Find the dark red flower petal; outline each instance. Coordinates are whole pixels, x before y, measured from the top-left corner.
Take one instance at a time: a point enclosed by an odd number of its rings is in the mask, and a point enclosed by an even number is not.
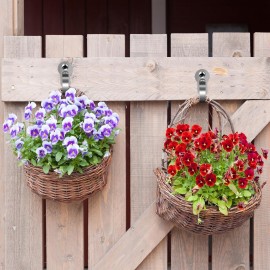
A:
[[[180,136],[181,136],[183,132],[188,131],[189,131],[189,125],[187,124],[178,124],[176,128],[176,133]]]
[[[211,164],[209,164],[205,163],[207,164],[202,164],[200,167],[200,174],[201,176],[205,176],[211,172],[212,171],[212,167]]]
[[[166,132],[166,136],[168,139],[172,139],[170,138],[174,135],[175,129],[174,128],[167,128]]]
[[[172,142],[170,139],[167,139],[164,143],[164,148],[167,149],[168,149],[169,144]]]
[[[245,207],[245,206],[244,202],[239,202],[237,206],[239,210],[243,210]]]
[[[181,159],[179,156],[176,160],[175,165],[177,170],[181,170],[183,166],[182,161],[181,163]]]
[[[183,157],[182,159],[182,163],[186,166],[190,166],[191,164],[191,162],[192,164],[194,160],[194,156],[189,152],[186,152]]]
[[[235,163],[236,168],[239,172],[243,172],[244,170],[244,162],[241,160],[237,160]]]
[[[202,127],[196,124],[191,127],[191,132],[193,136],[193,137],[197,137],[201,132],[202,131]]]
[[[193,161],[189,167],[188,166],[188,171],[191,176],[195,174],[198,170],[198,164],[194,162]]]
[[[252,180],[254,177],[254,169],[253,169],[249,167],[249,168],[246,169],[245,172],[244,171],[247,180]]]
[[[186,144],[182,143],[178,144],[175,150],[175,152],[177,156],[183,155],[184,152],[186,152]]]
[[[248,184],[248,180],[245,178],[239,178],[238,180],[238,184],[239,188],[243,188],[242,189],[246,188],[247,184]]]
[[[233,145],[237,145],[239,142],[239,136],[237,132],[233,134],[229,134],[228,136],[231,141],[232,141]]]
[[[210,148],[212,142],[212,138],[211,140],[210,136],[204,135],[200,137],[199,140],[200,145],[199,146],[201,150],[205,150]]]
[[[261,149],[262,151],[263,156],[266,160],[268,157],[268,150],[264,149]]]
[[[224,140],[222,143],[221,143],[223,147],[224,150],[228,152],[231,152],[232,151],[234,146],[231,140],[229,139]]]
[[[188,131],[184,131],[182,134],[182,142],[186,144],[190,143],[192,139],[192,133]]]
[[[175,165],[169,165],[168,168],[168,173],[173,176],[175,175],[177,171]]]
[[[216,181],[216,175],[212,173],[210,173],[206,175],[205,180],[206,184],[211,187],[215,185]]]
[[[205,182],[205,180],[200,174],[196,176],[196,183],[200,188],[204,186]]]
[[[171,141],[168,146],[168,149],[171,150],[175,150],[178,144],[177,142],[173,141]]]

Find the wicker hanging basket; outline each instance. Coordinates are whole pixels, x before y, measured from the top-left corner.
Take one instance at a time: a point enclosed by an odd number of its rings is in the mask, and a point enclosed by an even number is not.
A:
[[[96,192],[101,190],[106,185],[107,181],[107,175],[109,166],[111,162],[112,156],[112,148],[109,156],[104,158],[100,164],[94,166],[90,166],[84,169],[82,174],[77,172],[73,173],[69,176],[65,176],[60,178],[58,174],[54,172],[50,172],[46,175],[43,171],[42,168],[34,166],[30,164],[24,166],[24,171],[26,178],[27,184],[31,189],[35,193],[45,199],[49,199],[57,201],[64,202],[81,201],[86,199],[92,194]]]
[[[164,160],[162,164],[163,169],[157,168],[154,172],[157,178],[157,199],[156,204],[157,210],[157,214],[164,219],[173,222],[178,227],[197,234],[208,235],[223,233],[241,225],[253,215],[255,209],[260,205],[262,194],[261,189],[258,183],[254,182],[254,186],[255,194],[249,201],[245,208],[241,210],[236,207],[230,208],[227,216],[226,216],[219,212],[218,208],[213,206],[207,206],[207,209],[200,212],[200,218],[204,221],[198,225],[198,218],[193,212],[192,203],[186,201],[184,197],[180,195],[174,195],[173,192],[172,187],[167,180],[166,170],[164,167]],[[199,102],[197,98],[188,100],[181,105],[178,110],[169,127],[174,127],[180,123],[184,123],[184,121],[190,108],[191,107]],[[224,117],[231,127],[232,132],[234,132],[234,128],[231,120],[229,116],[219,103],[215,101],[206,100],[213,109],[217,113],[219,121],[219,130],[222,130],[221,118]]]

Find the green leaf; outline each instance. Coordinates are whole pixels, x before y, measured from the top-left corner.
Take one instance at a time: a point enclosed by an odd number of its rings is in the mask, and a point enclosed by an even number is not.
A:
[[[245,191],[244,189],[243,194],[245,197],[250,197],[252,195],[250,191],[246,190]]]
[[[186,194],[187,191],[186,188],[182,187],[178,188],[176,188],[175,191],[176,193],[181,194]]]
[[[92,151],[93,152],[100,156],[101,158],[103,155],[103,154],[100,150],[96,149],[91,149]]]
[[[61,152],[57,152],[56,157],[55,155],[55,159],[58,163],[60,161],[63,155],[63,153]]]
[[[70,174],[72,173],[74,169],[74,165],[71,165],[71,164],[67,167],[67,171],[68,175],[72,175]]]
[[[218,202],[219,210],[221,213],[227,216],[228,214],[228,210],[226,206],[226,203],[224,201],[220,200]]]
[[[193,203],[193,213],[194,215],[198,215],[204,207],[205,206],[205,202],[203,198],[198,198],[200,199],[194,202]]]
[[[239,193],[236,187],[233,183],[231,183],[227,186],[233,191],[234,194],[238,195]]]
[[[231,208],[232,204],[232,200],[228,200],[226,203],[226,207],[229,208]]]
[[[43,166],[43,170],[45,174],[49,174],[48,173],[50,169],[50,165],[48,164],[47,164]]]
[[[35,159],[31,159],[31,162],[33,166],[36,166],[37,164]]]
[[[83,161],[80,161],[79,165],[85,167],[83,166],[87,166],[90,164],[85,160],[81,160]]]
[[[198,196],[196,195],[193,196],[192,194],[192,196],[188,197],[187,201],[191,202],[192,201],[196,201],[198,198]]]

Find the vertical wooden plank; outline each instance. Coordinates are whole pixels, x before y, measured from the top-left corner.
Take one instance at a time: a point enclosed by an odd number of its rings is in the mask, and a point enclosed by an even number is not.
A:
[[[0,0],[0,7],[1,5],[0,14],[0,58],[4,57],[4,35],[13,35],[13,28],[12,21],[13,13],[12,2],[8,0]],[[5,269],[5,211],[5,181],[4,174],[0,174],[0,190],[1,194],[0,199],[0,253],[0,269],[3,270]],[[4,156],[4,137],[3,132],[0,132],[0,154],[2,158]],[[4,119],[3,111],[4,109],[4,103],[0,100],[0,122],[3,123]],[[1,158],[0,163],[0,171],[3,172],[4,168],[4,162]],[[0,92],[1,90],[1,81],[2,79],[0,75]],[[1,71],[1,64],[0,66],[0,73]]]
[[[120,126],[121,131],[117,139],[114,147],[112,163],[108,175],[108,182],[105,188],[100,192],[89,198],[88,213],[88,232],[89,254],[88,266],[90,270],[120,238],[126,232],[126,147],[125,120],[125,102],[112,102],[107,105],[120,115]],[[125,39],[124,35],[88,35],[87,52],[88,57],[125,57]]]
[[[27,186],[22,169],[18,167],[18,162],[8,144],[4,144],[4,154],[5,198],[5,270],[22,269],[42,269],[42,201],[37,195],[33,194]],[[41,57],[41,37],[5,37],[4,56],[12,58],[29,57]],[[11,103],[7,103],[4,107],[5,118],[9,113],[13,112],[18,115],[18,119],[23,120],[23,115],[25,104]]]
[[[24,22],[20,22],[25,25],[24,26],[24,34],[28,36],[34,36],[39,35],[37,36],[42,36],[43,20],[42,22],[43,14],[43,5],[42,7],[43,0],[34,0],[36,1],[30,0],[24,0]],[[11,2],[10,0],[7,2]]]
[[[208,268],[208,237],[196,235],[176,228],[174,228],[171,233],[171,270],[183,269],[188,270],[194,269],[207,270]],[[176,57],[208,57],[208,34],[171,34],[171,56]],[[186,119],[186,123],[193,124],[200,124],[203,128],[204,132],[208,130],[208,108],[207,104],[199,104],[191,109],[189,117]],[[171,103],[172,109],[172,118],[177,110],[180,103],[175,101]],[[194,88],[194,96],[197,96],[196,88]]]
[[[50,270],[58,269],[67,270],[77,269],[76,270],[84,269],[83,252],[83,203],[81,202],[70,203],[70,204],[56,202],[48,200],[46,202],[46,218],[47,240],[47,269]],[[83,36],[46,36],[46,57],[78,57],[82,56],[83,48]],[[49,94],[50,89],[48,89]]]
[[[230,232],[214,236],[212,246],[213,246],[212,257],[213,269],[229,269],[233,270],[239,268],[249,270],[249,258],[250,224],[249,219],[244,225],[231,231]],[[250,56],[250,33],[213,33],[213,57],[223,56],[240,57]],[[225,101],[220,103],[231,116],[241,105],[243,101],[233,101],[227,102]],[[214,118],[212,123],[216,123],[216,118]],[[235,127],[236,131],[237,127]]]
[[[269,229],[270,219],[269,207],[270,203],[270,187],[269,183],[270,167],[270,156],[265,163],[264,171],[261,177],[260,182],[268,181],[267,185],[264,187],[262,201],[259,209],[255,211],[254,220],[254,270],[264,269],[268,269],[270,265],[270,233]],[[256,33],[254,36],[254,56],[259,57],[270,57],[270,33]],[[256,147],[260,150],[262,148],[269,150],[270,146],[270,125],[269,123],[257,137],[256,136],[255,143]]]
[[[166,11],[166,0],[152,0],[152,15],[152,33],[155,34],[162,34],[166,33]]]
[[[156,180],[152,169],[160,166],[161,154],[161,150],[163,145],[164,133],[167,123],[167,102],[132,102],[130,110],[130,145],[131,151],[130,155],[131,171],[130,177],[131,183],[131,224],[134,224],[147,207],[155,200],[156,192]],[[167,39],[166,35],[130,35],[130,57],[147,56],[152,57],[157,56],[162,57],[166,57],[167,53]],[[165,238],[150,254],[141,264],[137,269],[154,270],[160,270],[167,269],[167,238]]]

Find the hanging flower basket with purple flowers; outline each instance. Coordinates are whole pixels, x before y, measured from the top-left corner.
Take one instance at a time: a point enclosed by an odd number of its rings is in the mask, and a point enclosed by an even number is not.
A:
[[[10,137],[9,142],[20,163],[24,166],[24,170],[26,177],[28,186],[36,193],[44,198],[67,202],[86,199],[91,194],[96,191],[101,190],[106,184],[106,178],[112,154],[112,146],[115,142],[115,138],[119,132],[118,126],[119,120],[118,114],[114,112],[103,102],[96,104],[81,92],[73,88],[69,88],[62,97],[61,91],[52,91],[48,99],[41,101],[41,108],[37,109],[35,102],[30,102],[25,108],[24,117],[26,121],[18,123],[16,114],[11,113],[3,125],[3,129],[5,133],[9,133]]]

